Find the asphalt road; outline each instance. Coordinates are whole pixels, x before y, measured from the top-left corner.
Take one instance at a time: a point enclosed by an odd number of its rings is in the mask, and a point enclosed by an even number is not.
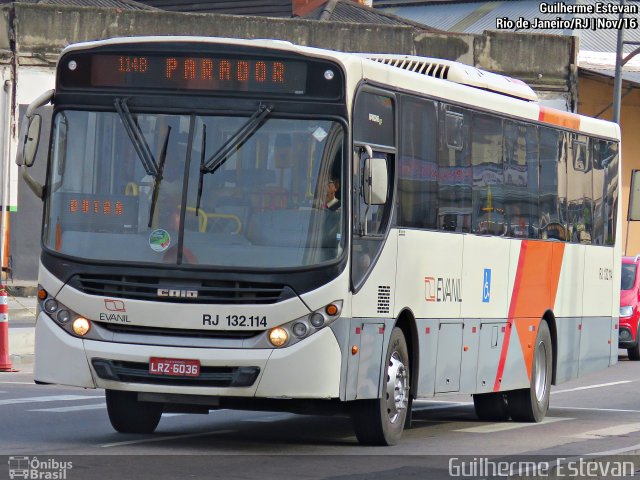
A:
[[[153,435],[124,435],[113,432],[107,417],[104,392],[56,386],[33,385],[28,367],[22,372],[0,374],[0,456],[0,479],[9,478],[9,467],[23,457],[40,461],[72,462],[73,467],[65,472],[65,479],[142,478],[287,478],[308,479],[331,478],[451,478],[450,459],[515,458],[522,455],[547,461],[565,458],[640,453],[640,362],[631,362],[622,356],[616,367],[552,388],[551,409],[541,424],[481,422],[475,417],[471,396],[451,395],[414,403],[413,428],[406,431],[400,444],[392,447],[362,447],[357,443],[348,418],[221,410],[205,415],[166,414]],[[14,457],[13,464],[7,462],[9,456]]]

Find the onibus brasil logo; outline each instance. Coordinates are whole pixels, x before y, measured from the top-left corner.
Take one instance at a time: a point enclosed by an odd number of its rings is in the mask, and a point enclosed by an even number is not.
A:
[[[48,458],[44,460],[40,460],[36,457],[20,456],[10,456],[8,460],[9,474],[10,479],[56,480],[63,480],[67,479],[67,472],[73,468],[72,461],[61,461],[54,459]]]

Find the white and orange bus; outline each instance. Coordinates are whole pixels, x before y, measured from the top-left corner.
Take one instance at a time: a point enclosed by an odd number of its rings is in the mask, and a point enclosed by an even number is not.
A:
[[[154,432],[164,411],[204,413],[219,408],[351,413],[358,440],[366,444],[394,444],[410,421],[412,400],[453,392],[471,394],[480,419],[541,421],[549,405],[550,386],[616,363],[620,270],[618,186],[620,163],[620,130],[615,124],[543,107],[524,83],[453,62],[418,57],[353,54],[303,47],[280,41],[185,37],[140,37],[71,45],[63,51],[57,67],[56,88],[30,104],[19,164],[30,188],[45,201],[34,377],[37,382],[105,389],[110,423],[120,432]],[[43,187],[29,176],[41,130],[37,107],[54,104],[47,179]]]

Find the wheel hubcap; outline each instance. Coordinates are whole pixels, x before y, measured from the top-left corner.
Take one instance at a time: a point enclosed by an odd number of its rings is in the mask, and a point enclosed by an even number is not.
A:
[[[547,388],[547,362],[546,347],[544,343],[540,342],[537,346],[535,354],[535,392],[538,402],[541,402],[545,396]]]
[[[409,390],[408,374],[407,369],[400,358],[398,352],[394,352],[389,361],[387,372],[386,396],[387,404],[387,412],[391,423],[395,422],[401,414],[408,406]]]

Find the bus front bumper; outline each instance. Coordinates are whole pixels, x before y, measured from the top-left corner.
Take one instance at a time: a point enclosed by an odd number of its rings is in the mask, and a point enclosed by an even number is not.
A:
[[[51,320],[45,313],[41,311],[36,326],[36,349],[34,376],[35,382],[85,387],[155,393],[250,397],[326,399],[339,397],[341,352],[334,334],[328,327],[290,347],[279,349],[254,349],[192,348],[116,343],[81,339],[71,336]],[[200,378],[158,376],[149,374],[150,357],[198,360],[201,367]],[[230,379],[226,384],[224,378]]]

